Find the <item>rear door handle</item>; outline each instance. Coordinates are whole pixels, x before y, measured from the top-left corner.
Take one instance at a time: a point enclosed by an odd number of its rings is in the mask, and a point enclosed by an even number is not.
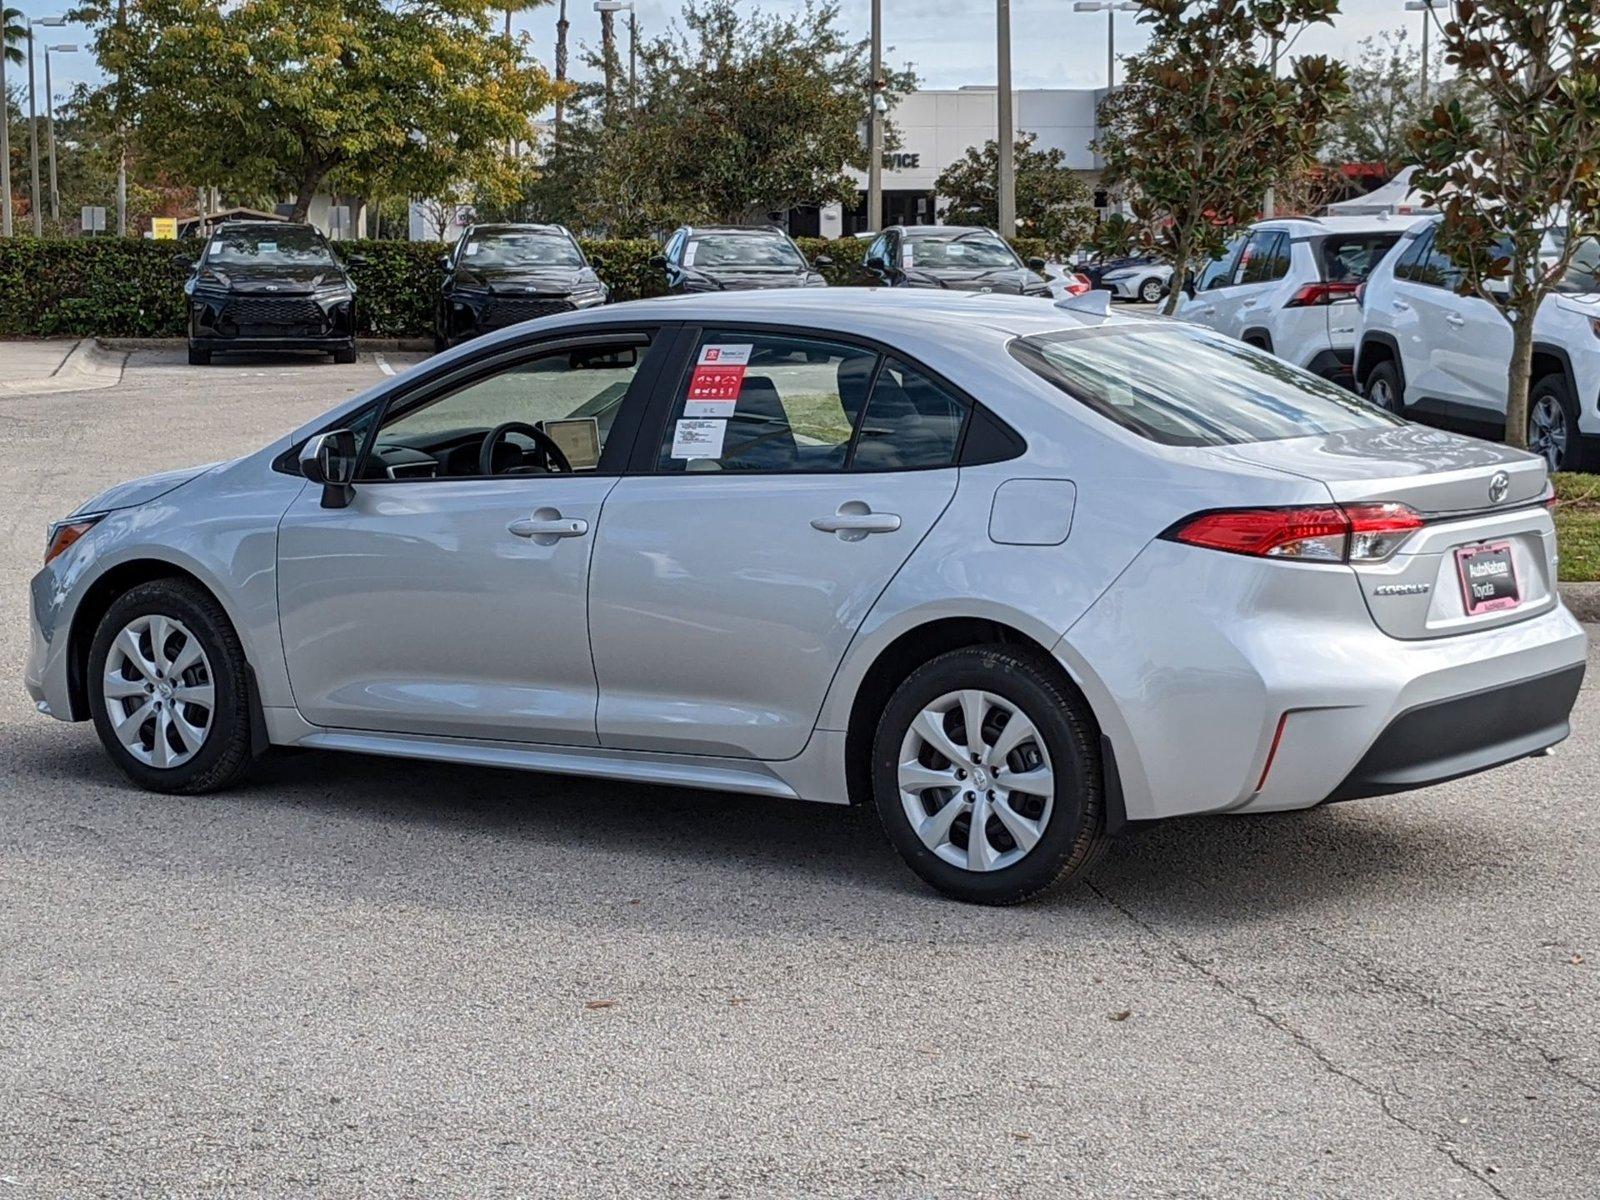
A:
[[[874,513],[864,502],[852,501],[842,505],[836,514],[811,520],[810,525],[820,532],[837,534],[842,540],[851,541],[860,540],[870,534],[895,532],[901,528],[902,522],[898,515],[890,513]]]
[[[1407,303],[1398,299],[1391,299],[1391,305],[1394,310],[1400,312],[1410,312],[1411,306]]]
[[[508,531],[519,537],[539,540],[545,545],[558,539],[584,536],[588,531],[588,522],[582,519],[563,517],[556,508],[540,508],[531,517],[514,520],[507,525]]]
[[[1464,326],[1466,322],[1464,318],[1454,312],[1446,314],[1445,318],[1446,322],[1454,328],[1460,328]]]

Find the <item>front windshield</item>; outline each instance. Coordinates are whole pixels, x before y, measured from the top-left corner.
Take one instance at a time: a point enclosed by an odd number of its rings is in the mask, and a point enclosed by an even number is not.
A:
[[[1009,246],[995,235],[983,232],[946,238],[920,237],[903,239],[902,258],[904,267],[961,268],[994,269],[1019,267],[1021,263]]]
[[[806,265],[804,257],[788,238],[777,235],[704,234],[691,237],[684,251],[684,265],[688,267],[738,267],[798,269]]]
[[[205,259],[209,265],[244,264],[299,266],[332,266],[334,261],[325,241],[313,230],[305,227],[285,226],[280,228],[262,227],[222,228],[213,236]]]
[[[1155,442],[1181,446],[1219,446],[1394,426],[1404,422],[1348,392],[1263,351],[1205,329],[1161,327],[1058,332],[1019,339],[1010,345],[1012,355],[1039,375],[1097,413]]]
[[[538,266],[583,267],[583,259],[577,247],[565,233],[545,230],[504,230],[500,231],[474,233],[463,249],[462,265],[478,267]]]

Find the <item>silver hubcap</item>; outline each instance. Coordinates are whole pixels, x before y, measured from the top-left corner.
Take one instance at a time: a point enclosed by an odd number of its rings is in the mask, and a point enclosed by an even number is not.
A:
[[[140,762],[156,768],[173,768],[188,762],[202,748],[212,723],[215,705],[214,681],[209,661],[198,639],[179,620],[153,613],[135,618],[118,634],[107,657],[102,693],[115,736],[125,749]]]
[[[1553,396],[1542,396],[1534,402],[1529,414],[1528,444],[1530,451],[1542,455],[1551,469],[1559,467],[1564,459],[1568,440],[1568,431],[1565,411]]]
[[[992,693],[970,689],[944,695],[919,712],[903,739],[897,770],[899,792],[907,819],[923,843],[942,859],[961,869],[984,872],[1005,869],[1022,859],[1040,840],[1052,815],[1055,783],[1048,753],[1032,721],[1015,705]]]
[[[1392,392],[1386,380],[1382,379],[1376,379],[1370,384],[1368,398],[1376,406],[1391,412],[1396,411]]]
[[[1152,303],[1160,299],[1161,285],[1154,281],[1148,281],[1141,287],[1141,297],[1144,302],[1148,303]]]

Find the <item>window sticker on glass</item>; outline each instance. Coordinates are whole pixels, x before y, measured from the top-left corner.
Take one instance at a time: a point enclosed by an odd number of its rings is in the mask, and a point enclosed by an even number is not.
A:
[[[902,253],[903,267],[910,268],[915,265],[915,259],[913,247],[913,243],[905,240],[902,244]]]
[[[753,348],[752,344],[713,344],[702,347],[689,384],[683,415],[687,417],[728,417],[732,415],[741,391],[746,368]]]
[[[695,262],[698,247],[699,243],[695,241],[690,241],[685,248],[683,263],[684,266],[693,266]]]
[[[478,254],[482,248],[481,243],[474,242],[467,245],[465,252],[469,258]]]
[[[676,422],[671,454],[671,458],[684,460],[705,459],[716,459],[722,456],[727,420],[697,419],[681,419]]]

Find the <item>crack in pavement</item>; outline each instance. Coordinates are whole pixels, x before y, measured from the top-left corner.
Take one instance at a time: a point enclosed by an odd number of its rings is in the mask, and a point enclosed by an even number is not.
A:
[[[1383,1090],[1335,1061],[1330,1054],[1282,1017],[1268,1011],[1258,997],[1237,987],[1190,952],[1176,939],[1163,933],[1092,881],[1085,881],[1083,885],[1112,909],[1169,950],[1178,961],[1200,975],[1215,988],[1230,998],[1242,1002],[1253,1015],[1309,1053],[1325,1071],[1352,1084],[1377,1102],[1380,1109],[1391,1121],[1415,1135],[1501,1200],[1507,1200],[1507,1194],[1484,1172],[1463,1158],[1449,1142],[1430,1132],[1394,1109]]]

